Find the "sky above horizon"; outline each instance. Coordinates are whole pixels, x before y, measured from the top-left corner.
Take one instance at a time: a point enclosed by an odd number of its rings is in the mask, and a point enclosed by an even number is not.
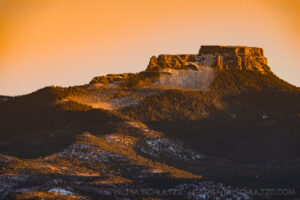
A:
[[[262,47],[273,72],[281,78],[295,85],[300,86],[300,68],[298,59],[300,54],[300,0],[204,0],[70,0],[0,0],[0,95],[22,95],[49,85],[64,86],[81,85],[89,82],[93,77],[113,73],[136,72],[144,70],[147,66],[151,56],[162,54],[197,53],[201,45],[238,45]]]

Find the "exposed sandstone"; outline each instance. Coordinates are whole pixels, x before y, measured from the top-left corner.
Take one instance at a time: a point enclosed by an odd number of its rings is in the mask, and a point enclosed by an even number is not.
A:
[[[121,81],[128,78],[134,74],[130,73],[125,73],[123,74],[109,74],[104,76],[100,76],[93,78],[90,82],[90,84],[99,84],[99,83],[103,84],[107,84],[112,83],[117,81]]]
[[[271,71],[267,64],[267,60],[264,56],[263,50],[262,48],[239,46],[201,46],[198,54],[169,55],[162,54],[157,57],[153,56],[150,60],[149,64],[146,71],[161,70],[165,68],[180,69],[199,69],[200,66],[206,66],[215,67],[221,70],[237,69],[238,70],[254,70],[259,71],[263,73]]]
[[[200,51],[199,49],[199,54],[229,54],[239,56],[237,55],[255,56],[264,56],[263,50],[264,49],[255,47],[239,46],[213,46],[207,45],[209,46],[204,45],[206,46],[201,46]]]
[[[151,57],[147,70],[147,71],[151,70],[167,68],[179,69],[188,68],[194,68],[195,66],[196,59],[196,55],[191,54],[175,55],[168,55],[164,54],[157,57],[154,57],[156,56]],[[192,64],[194,66],[188,66]]]
[[[267,64],[267,58],[264,57],[263,49],[254,47],[236,46],[201,46],[199,53],[200,58],[202,56],[208,55],[216,57],[216,61],[213,66],[222,69],[228,69],[249,70],[256,70],[264,73],[270,71],[270,69]]]
[[[187,70],[205,70],[207,67],[220,70],[245,70],[258,71],[262,73],[270,72],[270,69],[267,64],[267,58],[264,57],[264,53],[262,48],[241,46],[201,46],[198,54],[177,54],[179,55],[164,54],[157,56],[151,56],[149,64],[145,71],[135,74],[131,73],[119,74],[111,74],[104,76],[95,77],[89,84],[97,84],[103,86],[108,85],[112,87],[118,87],[122,83],[125,85],[137,85],[141,83],[152,82],[156,78],[162,74],[170,74],[174,70],[186,69]]]

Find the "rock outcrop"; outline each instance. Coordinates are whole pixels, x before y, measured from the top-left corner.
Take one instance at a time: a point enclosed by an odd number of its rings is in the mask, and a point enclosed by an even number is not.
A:
[[[152,56],[150,59],[150,61],[148,67],[146,71],[151,71],[151,70],[168,68],[177,69],[195,68],[197,68],[196,59],[196,55],[190,54],[176,55],[165,54],[161,55],[157,56],[159,57]]]
[[[203,79],[203,75],[215,69],[222,71],[227,70],[242,70],[257,71],[264,74],[271,71],[267,64],[267,58],[264,57],[264,53],[262,48],[239,46],[201,46],[198,54],[177,54],[179,55],[164,54],[157,56],[152,56],[146,70],[139,73],[109,74],[105,76],[100,76],[93,78],[89,83],[98,87],[117,87],[121,85],[130,87],[138,85],[150,84],[158,80],[165,79],[161,76],[165,74],[171,74],[176,75],[176,81],[179,82],[188,79],[192,79],[187,82],[197,82],[193,73],[193,70],[198,71],[194,73],[197,74]],[[192,74],[192,78],[185,75]],[[206,73],[199,73],[197,72],[205,72]],[[210,74],[208,77],[212,77]],[[177,71],[182,69],[182,71]],[[170,77],[165,78],[170,79]]]
[[[217,68],[221,70],[230,70],[234,69],[239,70],[252,70],[259,71],[263,73],[271,71],[267,64],[267,60],[264,56],[263,49],[261,48],[241,46],[201,46],[198,54],[169,55],[162,54],[157,57],[153,56],[150,60],[149,64],[146,71],[159,71],[166,68],[179,69],[198,69],[202,66],[206,66],[213,67]]]
[[[127,79],[134,74],[130,73],[125,73],[123,74],[110,74],[103,76],[98,76],[93,78],[90,82],[90,84],[107,84],[118,81],[123,81],[121,80]]]

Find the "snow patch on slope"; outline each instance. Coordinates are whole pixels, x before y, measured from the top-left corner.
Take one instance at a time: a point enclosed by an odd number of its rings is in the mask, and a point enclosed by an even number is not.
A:
[[[73,195],[73,193],[67,190],[60,188],[53,188],[48,191],[49,192],[53,192],[65,195]]]
[[[156,158],[160,158],[163,156],[165,157],[169,157],[173,159],[188,160],[197,160],[203,158],[203,156],[192,151],[184,149],[183,146],[169,139],[165,138],[153,138],[155,139],[150,139],[145,141],[145,142],[142,146],[141,144],[140,150],[144,153],[152,156]]]
[[[208,89],[211,83],[214,79],[214,72],[213,68],[209,67],[203,67],[203,66],[197,70],[189,69],[173,70],[169,71],[166,73],[161,75],[158,80],[152,85],[166,88],[172,88],[189,89],[204,90]]]
[[[105,151],[94,146],[89,145],[85,144],[73,144],[62,152],[58,153],[58,156],[65,158],[76,158],[90,163],[105,162],[111,162],[115,160],[119,161],[120,160],[125,161],[129,160],[127,158],[121,155]]]

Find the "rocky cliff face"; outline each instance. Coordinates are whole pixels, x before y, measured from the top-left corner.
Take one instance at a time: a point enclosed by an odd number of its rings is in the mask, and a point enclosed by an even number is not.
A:
[[[164,54],[157,57],[153,56],[150,60],[148,67],[146,71],[160,71],[165,68],[180,69],[198,69],[202,66],[209,67],[215,67],[221,70],[237,69],[238,70],[252,70],[259,71],[263,73],[271,71],[267,64],[267,60],[264,56],[263,50],[262,48],[239,46],[201,46],[198,54],[170,55],[166,55]]]
[[[264,55],[263,49],[261,48],[241,46],[201,46],[198,54],[181,54],[177,55],[165,54],[151,57],[149,64],[146,70],[139,73],[115,74],[111,74],[104,76],[95,77],[90,83],[93,88],[105,87],[114,88],[122,87],[126,88],[139,87],[162,87],[188,89],[197,89],[204,90],[210,87],[216,76],[216,74],[228,74],[223,78],[227,80],[233,73],[238,73],[241,77],[241,73],[250,74],[247,72],[254,72],[259,76],[272,73],[267,63],[267,59]]]

